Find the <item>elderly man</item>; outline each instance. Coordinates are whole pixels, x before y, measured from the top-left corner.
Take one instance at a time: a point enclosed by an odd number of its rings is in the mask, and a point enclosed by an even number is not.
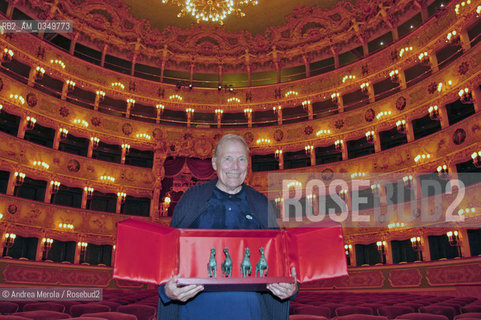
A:
[[[216,146],[212,160],[212,165],[217,174],[217,179],[201,185],[194,186],[186,192],[176,207],[172,219],[171,226],[179,228],[227,229],[257,229],[278,228],[275,218],[270,210],[267,198],[262,194],[243,184],[248,171],[249,159],[249,149],[244,139],[237,135],[229,134],[222,137]],[[296,283],[286,283],[268,284],[267,289],[271,292],[203,292],[203,286],[193,285],[181,287],[176,284],[178,276],[175,276],[164,285],[159,287],[159,293],[160,297],[158,319],[197,319],[230,319],[256,320],[265,319],[288,319],[289,307],[288,299],[296,293],[298,288]],[[293,267],[292,276],[297,277]]]

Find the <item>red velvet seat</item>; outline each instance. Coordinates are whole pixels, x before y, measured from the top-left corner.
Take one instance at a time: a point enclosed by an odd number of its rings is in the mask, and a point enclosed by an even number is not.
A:
[[[4,301],[0,302],[0,314],[9,314],[17,312],[19,308],[18,304],[11,302]]]
[[[120,306],[117,311],[123,313],[132,314],[136,316],[138,320],[154,320],[156,316],[157,308],[150,306],[139,304],[132,304],[130,305]]]
[[[342,304],[334,303],[323,303],[318,306],[327,307],[331,310],[331,314],[330,317],[335,317],[336,315],[335,309],[336,310],[338,308],[343,306]]]
[[[349,314],[351,315],[338,316],[332,319],[339,320],[388,320],[388,318],[384,316],[379,316],[363,314]]]
[[[385,305],[381,303],[364,303],[359,305],[361,307],[367,307],[372,309],[373,315],[379,315],[379,309]]]
[[[91,313],[83,314],[83,317],[89,318],[88,317],[100,318],[104,318],[108,320],[137,320],[136,316],[134,315],[124,313],[116,312],[100,312],[96,313]]]
[[[455,319],[455,320],[462,319],[467,319],[465,318],[474,319],[481,319],[481,312],[467,312],[469,313],[464,313],[456,316]]]
[[[449,320],[453,320],[456,314],[455,308],[450,306],[438,305],[439,304],[436,305],[426,306],[419,309],[420,312],[424,313],[428,313],[446,316]]]
[[[14,314],[16,315],[31,319],[38,320],[53,320],[70,318],[72,317],[68,314],[55,311],[45,310],[37,310],[35,311],[29,311],[21,312]]]
[[[70,309],[72,305],[81,304],[81,302],[75,301],[66,300],[64,301],[56,301],[55,303],[63,305],[65,308],[65,310],[63,312],[71,314],[70,313]]]
[[[107,318],[93,317],[86,317],[82,316],[81,317],[69,318],[73,320],[73,319],[78,320],[108,320]]]
[[[415,309],[411,307],[403,306],[384,306],[379,309],[379,314],[383,316],[385,316],[389,319],[395,319],[396,317],[401,315],[415,312]]]
[[[468,305],[461,307],[461,312],[464,313],[468,313],[481,312],[481,304],[472,304]]]
[[[321,316],[312,315],[304,314],[297,314],[295,315],[291,315],[289,316],[289,320],[328,320],[328,318]]]
[[[396,317],[396,319],[411,320],[448,320],[447,316],[427,313],[408,313],[410,314],[406,314]]]
[[[423,304],[412,302],[403,302],[405,303],[397,304],[397,306],[405,306],[410,307],[414,309],[414,312],[418,312],[418,311],[422,306],[423,308]]]
[[[113,301],[100,301],[97,303],[109,306],[111,311],[117,311],[118,307],[122,305],[121,304]]]
[[[86,313],[104,312],[108,312],[110,311],[110,307],[102,304],[96,303],[88,303],[86,304],[79,304],[71,306],[70,313],[73,317],[78,317]]]
[[[0,315],[0,320],[31,320],[30,318],[22,317],[23,316],[9,315]]]
[[[316,306],[302,305],[296,307],[295,312],[297,314],[308,314],[312,315],[323,316],[329,318],[331,314],[331,311],[328,307]]]
[[[372,309],[368,307],[344,306],[346,307],[340,307],[336,309],[336,314],[337,316],[341,316],[353,314],[361,314],[372,315]]]
[[[52,302],[39,302],[35,303],[29,303],[24,305],[23,307],[23,311],[47,310],[60,312],[64,312],[65,310],[65,306],[61,304]]]

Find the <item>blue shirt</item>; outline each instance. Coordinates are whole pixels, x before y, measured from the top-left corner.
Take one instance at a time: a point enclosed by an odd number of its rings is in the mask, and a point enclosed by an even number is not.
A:
[[[180,307],[179,313],[182,320],[213,320],[218,319],[241,320],[257,320],[261,318],[261,298],[259,293],[255,292],[202,292],[185,304]],[[216,187],[213,192],[212,197],[209,199],[207,208],[192,224],[189,228],[214,229],[262,229],[261,225],[255,217],[250,211],[245,190],[243,189],[238,193],[234,195],[229,194],[222,191]]]

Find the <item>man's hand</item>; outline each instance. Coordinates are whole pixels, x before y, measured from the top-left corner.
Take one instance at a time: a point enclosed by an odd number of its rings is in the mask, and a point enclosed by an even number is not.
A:
[[[178,275],[176,275],[167,282],[165,286],[165,293],[170,299],[185,302],[195,296],[200,292],[204,290],[204,287],[201,285],[190,285],[181,287],[177,285]]]
[[[296,271],[294,267],[291,270],[291,274],[295,281],[294,283],[277,283],[269,284],[267,285],[267,289],[273,293],[274,295],[283,300],[287,299],[291,297],[295,294],[296,294],[298,289],[297,282]]]

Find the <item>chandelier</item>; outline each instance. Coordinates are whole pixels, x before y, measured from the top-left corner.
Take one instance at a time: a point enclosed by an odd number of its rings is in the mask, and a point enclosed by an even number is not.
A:
[[[197,19],[197,23],[204,21],[218,22],[219,24],[223,25],[223,21],[228,15],[235,14],[241,16],[245,16],[245,13],[241,9],[242,6],[255,5],[259,4],[257,0],[161,0],[165,4],[169,2],[176,4],[182,8],[177,17],[182,17],[189,14]]]

